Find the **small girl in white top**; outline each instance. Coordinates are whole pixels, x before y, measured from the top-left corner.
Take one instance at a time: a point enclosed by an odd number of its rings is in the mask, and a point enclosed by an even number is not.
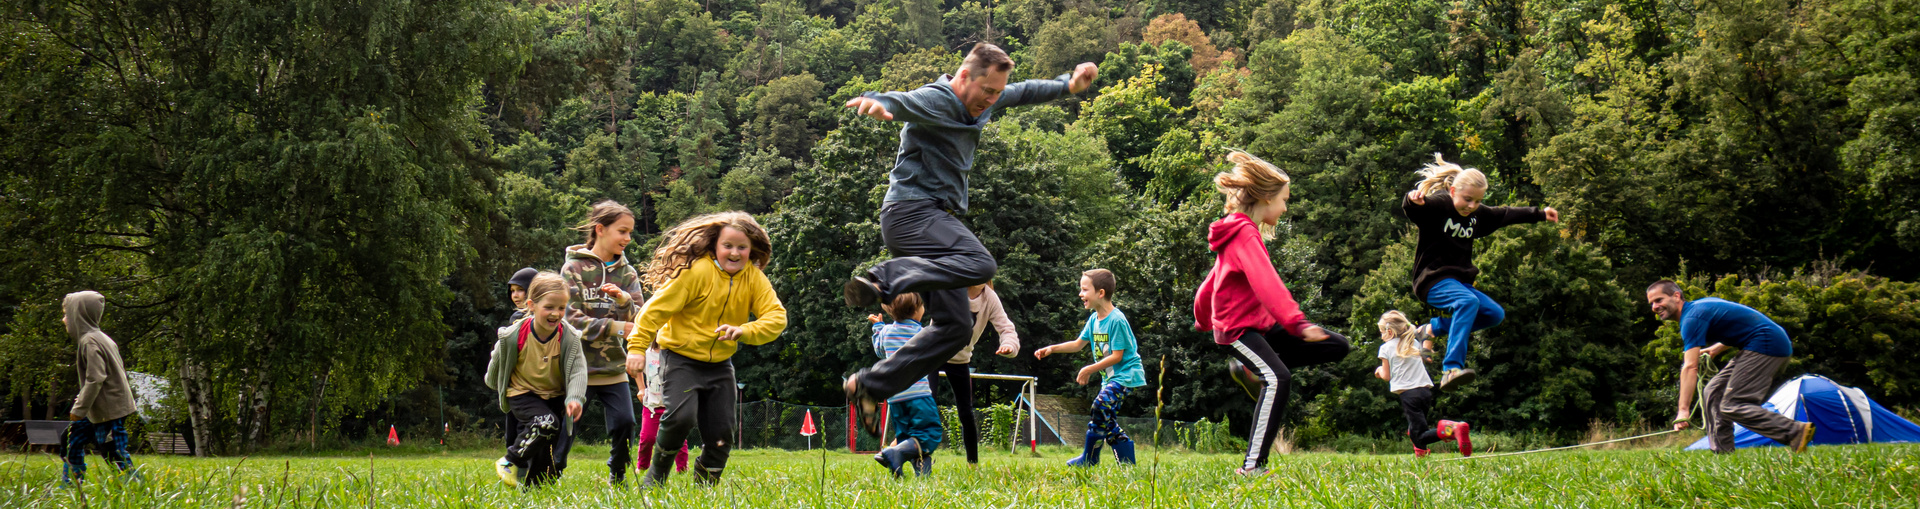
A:
[[[1441,420],[1433,427],[1429,428],[1427,415],[1434,402],[1433,382],[1424,365],[1426,360],[1423,350],[1430,350],[1430,337],[1422,329],[1413,327],[1405,315],[1396,309],[1384,313],[1377,324],[1383,341],[1376,356],[1382,361],[1373,373],[1375,377],[1389,382],[1391,391],[1399,395],[1404,416],[1408,425],[1407,435],[1413,444],[1416,457],[1428,456],[1430,444],[1444,440],[1456,442],[1463,457],[1472,455],[1468,422]]]
[[[661,420],[666,411],[663,386],[659,381],[663,380],[662,375],[663,367],[658,342],[645,353],[644,368],[638,382],[641,388],[639,398],[642,404],[641,413],[642,417],[638,440],[638,450],[643,452],[637,455],[636,466],[637,470],[643,472],[648,471],[652,458],[651,451],[657,440]],[[685,441],[675,458],[676,471],[685,472],[690,455]]]

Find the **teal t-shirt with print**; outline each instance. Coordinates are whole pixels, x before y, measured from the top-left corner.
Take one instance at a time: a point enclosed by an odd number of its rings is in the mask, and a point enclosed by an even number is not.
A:
[[[1096,362],[1116,350],[1123,351],[1121,362],[1106,369],[1103,374],[1107,381],[1117,382],[1126,387],[1140,387],[1145,385],[1144,371],[1138,349],[1138,344],[1124,313],[1115,307],[1103,320],[1096,311],[1091,313],[1078,339],[1089,341],[1092,346]]]

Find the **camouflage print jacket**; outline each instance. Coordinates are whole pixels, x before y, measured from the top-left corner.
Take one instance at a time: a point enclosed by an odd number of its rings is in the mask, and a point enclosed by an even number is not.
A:
[[[618,328],[623,332],[630,330],[644,299],[639,275],[623,254],[610,263],[603,262],[585,244],[568,247],[562,271],[569,293],[569,310],[566,321],[580,331],[586,359],[589,385],[607,385],[626,382],[628,377],[625,371],[626,337],[615,330],[617,321],[629,324]],[[607,282],[620,287],[632,297],[624,306],[619,306],[613,296],[600,290]]]

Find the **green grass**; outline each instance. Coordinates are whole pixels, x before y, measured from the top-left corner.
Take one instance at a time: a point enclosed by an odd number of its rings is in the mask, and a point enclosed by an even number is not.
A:
[[[112,467],[91,461],[95,481],[73,490],[56,487],[61,465],[52,454],[0,455],[0,506],[9,507],[584,507],[662,507],[713,508],[752,507],[1259,507],[1477,507],[1490,506],[1637,507],[1915,507],[1920,494],[1920,445],[1819,446],[1797,456],[1778,448],[1742,451],[1730,456],[1672,450],[1576,451],[1446,462],[1452,453],[1418,461],[1409,455],[1298,453],[1275,457],[1271,476],[1244,479],[1231,473],[1239,458],[1228,455],[1164,454],[1156,471],[1150,451],[1142,451],[1141,465],[1126,467],[1108,461],[1093,469],[1071,469],[1061,463],[1075,452],[1060,448],[1043,449],[1041,458],[985,453],[981,465],[971,469],[951,451],[941,451],[933,478],[895,480],[867,457],[828,451],[823,485],[820,453],[753,450],[735,454],[723,482],[714,488],[693,486],[688,475],[676,474],[665,489],[647,491],[604,484],[604,448],[576,449],[568,476],[553,485],[525,493],[503,486],[490,470],[495,450],[401,456],[202,458],[138,456],[146,481],[126,485],[112,479]]]

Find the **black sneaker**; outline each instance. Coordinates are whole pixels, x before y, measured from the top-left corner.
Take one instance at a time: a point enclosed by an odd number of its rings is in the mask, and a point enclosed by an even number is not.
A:
[[[847,306],[855,308],[865,308],[873,305],[879,301],[881,296],[877,285],[864,276],[858,276],[849,280],[843,287],[843,296]]]
[[[611,473],[608,479],[608,485],[616,487],[624,485],[624,472]]]

